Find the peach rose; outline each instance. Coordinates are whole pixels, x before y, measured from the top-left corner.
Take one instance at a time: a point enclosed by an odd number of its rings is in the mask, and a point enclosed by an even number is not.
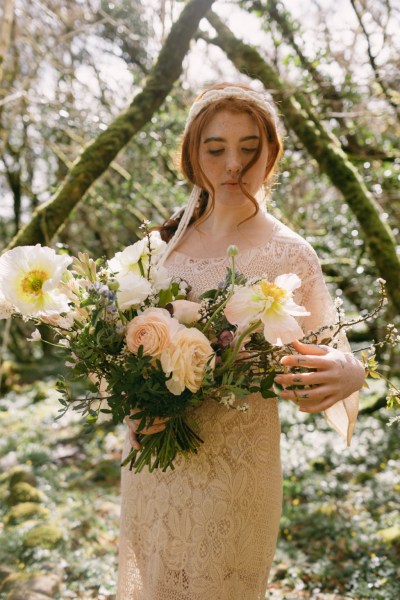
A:
[[[162,354],[160,358],[163,370],[168,376],[172,373],[172,376],[166,383],[167,388],[175,395],[180,395],[186,387],[191,391],[195,392],[200,388],[207,363],[212,355],[211,367],[215,366],[215,357],[210,343],[204,334],[195,328],[184,328],[176,333],[170,344]]]
[[[201,306],[199,303],[185,300],[176,300],[170,303],[172,307],[173,312],[173,316],[182,324],[189,325],[199,320],[201,316],[200,311]]]
[[[167,310],[159,308],[149,308],[144,310],[141,314],[131,320],[127,327],[126,336],[127,347],[132,353],[136,355],[140,346],[143,346],[143,351],[145,355],[157,357],[170,345],[172,336],[182,327],[176,319],[172,318]]]

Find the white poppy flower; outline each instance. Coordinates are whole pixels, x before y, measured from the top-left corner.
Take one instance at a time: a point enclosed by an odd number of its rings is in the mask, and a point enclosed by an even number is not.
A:
[[[64,255],[57,255],[53,249],[39,245],[34,246],[23,246],[14,248],[0,257],[0,290],[6,300],[12,304],[22,314],[28,316],[35,316],[40,313],[48,314],[65,312],[69,311],[68,298],[57,288],[66,269],[73,262],[71,257]]]
[[[228,321],[233,324],[238,325],[239,329],[244,329],[258,320],[262,322],[264,329],[264,338],[273,345],[289,344],[296,339],[303,337],[303,332],[294,316],[306,316],[310,314],[304,307],[296,304],[293,299],[293,291],[301,286],[301,280],[297,275],[292,273],[278,276],[272,283],[264,279],[257,283],[248,287],[244,286],[237,289],[225,308],[224,313]]]

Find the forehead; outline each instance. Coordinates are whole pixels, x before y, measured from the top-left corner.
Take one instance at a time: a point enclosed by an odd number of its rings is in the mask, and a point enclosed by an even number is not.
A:
[[[224,109],[213,115],[204,127],[202,133],[202,138],[205,139],[209,137],[230,137],[228,138],[236,137],[238,138],[251,135],[258,136],[260,135],[258,127],[253,117],[248,112],[235,112]]]

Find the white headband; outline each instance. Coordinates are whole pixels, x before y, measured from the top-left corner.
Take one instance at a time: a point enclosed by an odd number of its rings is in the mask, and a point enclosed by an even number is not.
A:
[[[222,99],[233,98],[246,100],[251,102],[270,114],[276,127],[279,128],[279,124],[275,108],[266,98],[266,96],[258,92],[252,90],[248,90],[235,86],[229,86],[222,89],[216,89],[208,90],[197,99],[191,106],[185,126],[184,135],[186,134],[192,123],[202,111],[207,106]],[[158,264],[164,264],[164,262],[181,240],[193,214],[201,194],[202,189],[195,184],[176,231],[170,240],[163,255],[160,258]],[[180,210],[172,216],[178,216]]]
[[[256,105],[271,115],[275,125],[278,126],[278,120],[275,108],[266,98],[266,96],[253,90],[248,90],[235,86],[229,86],[222,89],[214,89],[207,91],[194,102],[189,112],[185,127],[185,134],[192,123],[203,110],[206,106],[223,99],[230,99],[228,98],[247,100]]]

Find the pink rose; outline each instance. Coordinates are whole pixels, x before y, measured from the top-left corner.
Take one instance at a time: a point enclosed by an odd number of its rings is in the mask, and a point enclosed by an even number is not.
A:
[[[148,308],[141,314],[131,320],[127,327],[126,336],[127,347],[132,353],[136,355],[140,346],[143,346],[143,351],[145,355],[157,357],[170,345],[172,336],[182,327],[176,319],[172,318],[167,310],[159,308]]]
[[[201,317],[200,310],[201,305],[199,303],[185,300],[176,300],[172,302],[171,301],[170,306],[172,306],[173,315],[181,324],[189,325],[193,323],[198,321]]]

